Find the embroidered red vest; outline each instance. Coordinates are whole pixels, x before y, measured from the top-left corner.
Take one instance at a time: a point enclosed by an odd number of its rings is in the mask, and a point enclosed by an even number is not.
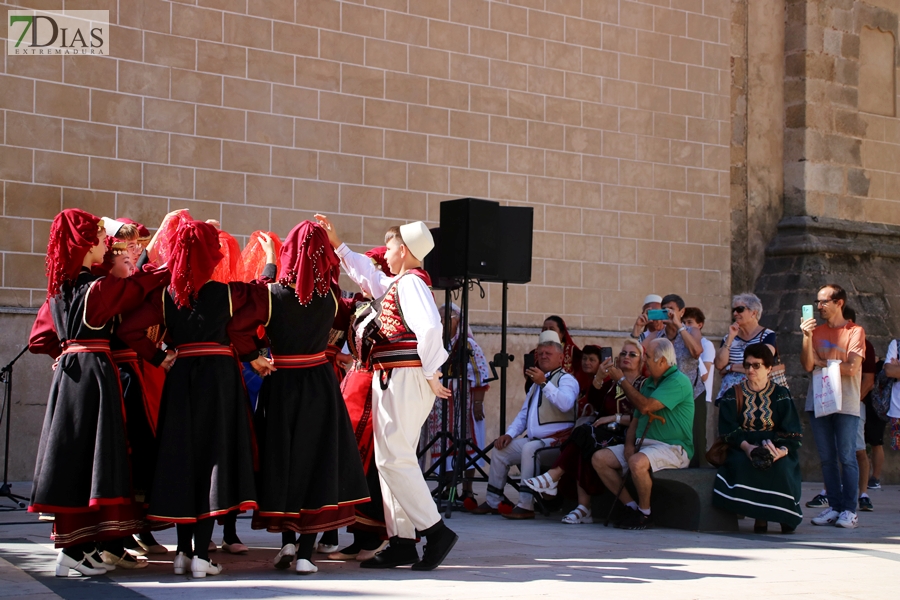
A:
[[[395,281],[381,300],[380,331],[384,339],[376,343],[372,349],[371,361],[375,370],[386,370],[403,367],[420,367],[422,364],[417,352],[417,339],[414,333],[408,328],[402,314],[402,310],[397,299],[397,285],[401,278],[408,275],[415,275],[427,282],[426,275],[420,268],[410,270]]]

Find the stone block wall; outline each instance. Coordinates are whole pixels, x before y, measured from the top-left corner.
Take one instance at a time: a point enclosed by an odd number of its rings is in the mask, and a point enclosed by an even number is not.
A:
[[[900,49],[897,45],[899,4],[892,0],[873,0],[866,2],[847,0],[828,2],[794,0],[787,3],[787,27],[785,57],[785,214],[792,216],[806,215],[851,221],[900,224],[900,130],[896,113],[897,94],[896,77]]]
[[[510,292],[512,323],[535,326],[549,313],[564,314],[572,326],[618,331],[630,326],[646,292],[679,292],[708,311],[714,329],[724,330],[729,282],[729,2],[725,0],[517,0],[508,2],[476,0],[187,0],[38,0],[0,4],[5,9],[20,7],[109,9],[112,24],[110,57],[4,56],[0,75],[2,223],[0,305],[36,306],[43,300],[43,254],[50,220],[62,207],[77,206],[99,214],[129,216],[154,227],[168,210],[188,207],[196,218],[215,218],[241,240],[258,228],[281,234],[318,210],[332,215],[347,241],[360,250],[380,243],[387,225],[420,218],[436,226],[442,199],[472,196],[535,207],[534,281]],[[488,285],[486,299],[473,302],[475,323],[498,323],[499,287]]]

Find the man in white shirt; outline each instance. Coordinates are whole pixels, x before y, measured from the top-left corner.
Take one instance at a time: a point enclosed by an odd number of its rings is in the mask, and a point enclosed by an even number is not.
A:
[[[442,562],[458,539],[457,535],[446,527],[437,510],[418,464],[416,451],[422,426],[433,406],[435,396],[446,399],[452,392],[441,384],[440,368],[449,356],[443,345],[443,327],[421,262],[434,246],[432,236],[423,222],[417,222],[390,228],[385,237],[386,252],[385,259],[393,276],[378,270],[367,256],[353,252],[341,242],[332,223],[325,216],[316,214],[316,218],[325,229],[347,274],[380,304],[379,328],[369,357],[374,367],[373,399],[374,453],[384,500],[386,526],[391,545],[360,565],[365,568],[389,568],[410,564],[414,570],[432,570]],[[424,554],[420,561],[416,547],[417,532],[428,539]]]
[[[575,409],[579,388],[577,379],[563,370],[563,349],[556,331],[548,330],[541,333],[538,347],[535,352],[535,366],[526,370],[526,374],[536,385],[531,386],[521,409],[506,433],[495,440],[492,454],[486,502],[473,510],[473,514],[498,514],[509,470],[512,464],[518,464],[522,481],[534,476],[534,455],[537,450],[554,445],[573,427],[576,418]],[[515,519],[534,519],[534,500],[530,491],[520,491],[518,504],[510,513],[502,513],[504,517]]]

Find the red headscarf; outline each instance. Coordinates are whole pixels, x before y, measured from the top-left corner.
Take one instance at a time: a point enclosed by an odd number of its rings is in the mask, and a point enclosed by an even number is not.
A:
[[[387,276],[392,276],[390,269],[386,261],[385,256],[387,249],[386,245],[379,247],[373,248],[364,254],[371,259],[375,266]]]
[[[138,240],[142,241],[151,239],[152,235],[146,226],[131,219],[125,217],[121,217],[116,220],[126,224],[131,224],[136,226],[138,231]]]
[[[217,265],[223,257],[219,247],[218,231],[213,225],[198,221],[187,221],[179,224],[167,263],[172,275],[170,287],[175,304],[179,307],[189,307],[203,285],[209,280]]]
[[[48,278],[48,298],[56,296],[64,283],[72,281],[77,277],[85,257],[92,247],[99,243],[99,227],[101,219],[79,209],[66,209],[56,216],[51,227],[46,259],[46,274]]]
[[[227,283],[233,281],[242,281],[243,277],[243,266],[241,260],[241,253],[239,244],[233,236],[223,230],[219,230],[218,234],[219,246],[224,258],[219,262],[212,274],[211,279],[223,283]]]
[[[295,284],[297,297],[303,306],[311,301],[313,292],[320,296],[325,296],[329,291],[333,282],[337,281],[340,271],[340,262],[331,245],[324,229],[316,223],[309,221],[303,221],[292,229],[285,241],[280,253],[281,264],[278,275],[278,281],[283,285]]]
[[[267,234],[272,240],[274,244],[278,271],[281,269],[281,261],[280,252],[282,247],[282,243],[280,239],[275,233],[271,232],[255,231],[250,237],[247,245],[241,253],[241,258],[243,265],[243,282],[249,282],[258,279],[261,275],[266,263],[266,258],[265,253],[259,241],[259,235],[263,233]]]

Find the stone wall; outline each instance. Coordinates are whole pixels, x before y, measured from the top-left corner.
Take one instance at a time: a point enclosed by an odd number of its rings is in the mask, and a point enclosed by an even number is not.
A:
[[[511,292],[512,323],[536,326],[548,312],[565,314],[573,326],[617,330],[630,326],[643,294],[676,291],[704,307],[717,327],[724,328],[729,287],[728,136],[728,0],[658,0],[643,2],[608,0],[440,0],[298,1],[236,0],[164,1],[67,0],[65,7],[110,9],[112,57],[3,56],[0,99],[5,125],[0,153],[4,203],[3,270],[0,304],[33,307],[43,300],[43,253],[50,219],[63,207],[78,206],[102,215],[127,215],[154,227],[168,210],[188,207],[197,218],[215,218],[241,240],[258,228],[285,234],[293,224],[319,211],[331,214],[348,242],[360,249],[378,245],[388,225],[418,218],[437,225],[440,200],[471,195],[535,208],[533,283]],[[484,302],[473,302],[476,322],[497,323],[498,286],[489,286]],[[33,2],[45,8],[63,7],[62,0]]]

